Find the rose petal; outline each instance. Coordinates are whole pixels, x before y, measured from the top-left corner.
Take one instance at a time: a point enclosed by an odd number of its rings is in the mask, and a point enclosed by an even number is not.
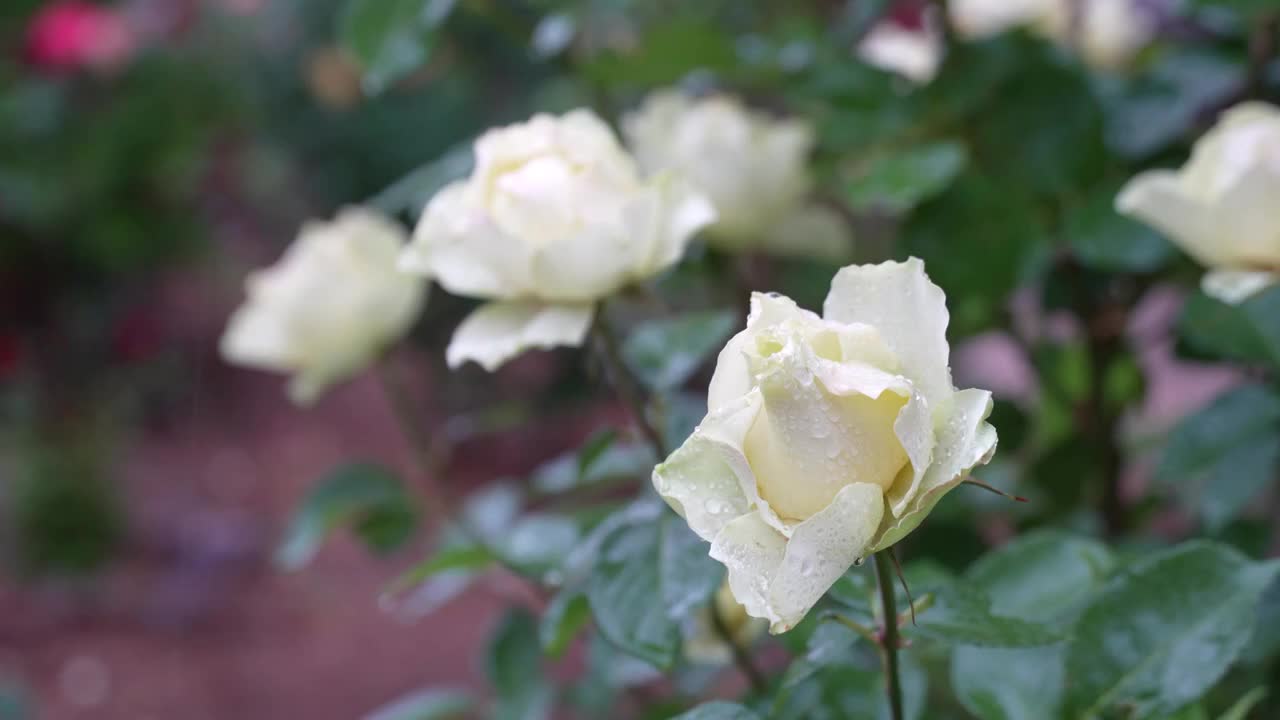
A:
[[[713,542],[710,555],[727,566],[730,588],[751,616],[769,619],[772,633],[784,632],[795,626],[840,576],[857,560],[869,553],[869,544],[881,521],[884,505],[883,494],[879,487],[864,483],[855,483],[842,489],[827,507],[798,525],[789,541],[769,525],[758,512],[745,515],[726,525]]]
[[[944,494],[962,482],[972,468],[987,462],[995,452],[997,440],[995,428],[984,421],[992,410],[991,392],[975,389],[957,390],[941,412],[948,420],[939,430],[932,463],[922,479],[916,492],[902,513],[895,517],[887,515],[875,541],[874,551],[889,547],[910,533],[928,514]]]
[[[758,391],[740,398],[734,403],[708,414],[691,435],[665,462],[655,467],[652,478],[656,490],[675,511],[685,519],[691,529],[705,540],[711,541],[727,523],[748,512],[751,500],[743,489],[754,485],[754,478],[747,463],[743,448],[745,437],[761,407],[761,400]]]
[[[449,184],[434,196],[428,204],[415,230],[413,241],[401,254],[399,265],[402,271],[431,276],[453,294],[493,298],[511,298],[529,295],[533,290],[530,278],[532,256],[529,245],[503,233],[482,208],[474,202],[465,182]]]
[[[1280,280],[1280,274],[1267,271],[1216,270],[1206,273],[1201,280],[1201,288],[1209,296],[1226,303],[1234,305],[1243,302],[1255,294]]]
[[[594,312],[594,305],[547,304],[525,301],[501,301],[486,304],[473,311],[457,328],[446,351],[447,364],[453,369],[469,360],[474,361],[491,372],[511,358],[532,347],[543,348],[581,345],[588,331]]]
[[[1203,265],[1215,266],[1224,260],[1226,247],[1219,242],[1221,235],[1217,215],[1212,208],[1187,193],[1182,184],[1177,173],[1165,170],[1154,170],[1139,174],[1129,181],[1116,197],[1116,210],[1120,213],[1135,218],[1158,230]]]
[[[824,318],[844,323],[865,323],[876,327],[901,364],[903,374],[910,379],[932,407],[936,408],[954,393],[949,368],[949,346],[945,337],[949,316],[943,291],[930,281],[921,260],[912,258],[905,262],[885,262],[878,265],[849,266],[840,270],[833,279],[831,289],[824,303]]]

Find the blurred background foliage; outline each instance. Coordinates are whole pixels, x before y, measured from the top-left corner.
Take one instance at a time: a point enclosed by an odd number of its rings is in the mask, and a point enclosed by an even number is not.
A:
[[[1247,559],[1276,555],[1280,410],[1280,288],[1230,307],[1195,290],[1201,269],[1157,232],[1114,212],[1116,190],[1140,169],[1177,166],[1220,110],[1248,97],[1280,100],[1276,4],[1267,0],[1140,1],[1157,27],[1151,40],[1124,69],[1093,68],[1070,48],[1023,29],[950,44],[937,76],[923,85],[860,60],[855,49],[879,22],[920,28],[928,3],[851,0],[793,2],[580,0],[124,0],[114,3],[7,1],[0,9],[0,392],[4,549],[14,579],[108,574],[131,538],[129,497],[118,489],[120,447],[164,430],[191,409],[228,300],[237,294],[246,256],[261,265],[279,254],[301,219],[366,201],[411,222],[433,191],[470,169],[469,141],[486,127],[586,105],[613,121],[652,90],[675,84],[692,93],[734,92],[760,108],[807,118],[817,126],[816,188],[856,229],[855,261],[919,256],[948,295],[957,376],[995,391],[1000,452],[980,479],[1031,501],[1021,505],[966,489],[947,499],[901,549],[912,591],[937,601],[908,631],[905,681],[910,718],[1264,718],[1278,714],[1280,588],[1272,565]],[[480,488],[456,486],[465,532],[440,535],[412,485],[378,462],[350,463],[320,478],[280,528],[279,565],[301,570],[331,533],[350,527],[380,553],[426,559],[389,587],[384,603],[423,616],[494,571],[531,590],[497,625],[484,654],[487,693],[432,687],[370,716],[383,720],[491,713],[495,717],[599,717],[622,705],[648,717],[671,717],[708,693],[738,697],[707,667],[688,668],[679,648],[691,630],[667,608],[705,606],[721,576],[698,542],[642,493],[655,458],[616,419],[590,355],[558,351],[516,382],[491,384],[476,367],[431,384],[428,445],[448,452],[566,407],[601,411],[617,429],[556,437],[554,449],[504,462]],[[709,360],[742,320],[747,289],[776,290],[818,308],[837,263],[720,253],[698,246],[683,264],[614,309],[630,325],[623,356],[658,408],[673,447],[701,417]],[[817,610],[802,627],[757,649],[773,673],[769,691],[689,717],[884,717],[874,648]],[[470,303],[435,292],[400,366],[443,378],[439,349]],[[871,619],[868,575],[856,567],[829,595],[831,607]],[[21,717],[22,694],[0,690],[0,717]],[[178,291],[200,277],[194,299]]]

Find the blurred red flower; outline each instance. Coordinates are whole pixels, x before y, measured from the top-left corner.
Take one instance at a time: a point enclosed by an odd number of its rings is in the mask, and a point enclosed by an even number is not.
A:
[[[66,0],[45,5],[33,18],[27,29],[24,55],[31,65],[47,70],[62,71],[84,69],[107,70],[118,67],[131,57],[136,47],[134,33],[121,14],[114,9],[79,0]]]

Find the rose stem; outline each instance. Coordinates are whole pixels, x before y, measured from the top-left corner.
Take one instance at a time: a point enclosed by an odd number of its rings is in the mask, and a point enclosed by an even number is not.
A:
[[[898,616],[895,599],[894,578],[890,559],[887,552],[883,551],[874,554],[875,570],[882,606],[883,631],[880,640],[881,655],[885,673],[885,684],[892,720],[903,720],[904,716],[898,658],[899,639]]]
[[[597,308],[591,331],[595,337],[598,350],[606,375],[659,462],[666,458],[667,452],[662,435],[648,417],[643,392],[623,361],[616,333],[608,321],[606,303],[602,302]],[[714,599],[710,605],[714,628],[732,652],[734,662],[756,692],[762,692],[768,686],[764,676],[756,666],[747,650],[738,643],[724,620]]]

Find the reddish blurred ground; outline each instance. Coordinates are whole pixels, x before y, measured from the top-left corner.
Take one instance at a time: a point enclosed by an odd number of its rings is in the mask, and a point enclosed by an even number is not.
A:
[[[425,550],[420,546],[391,559],[374,559],[347,537],[329,543],[310,567],[295,575],[281,575],[269,559],[289,515],[311,482],[341,460],[372,459],[405,469],[409,455],[377,384],[366,377],[333,391],[318,407],[304,412],[287,404],[279,379],[223,367],[213,349],[225,302],[189,304],[185,288],[167,299],[170,313],[182,318],[195,381],[175,417],[154,429],[140,431],[121,453],[131,537],[123,558],[98,584],[47,582],[24,588],[0,586],[0,678],[15,678],[27,688],[42,720],[272,720],[285,717],[342,720],[356,718],[403,693],[426,686],[462,686],[484,691],[478,653],[510,588],[491,578],[422,620],[412,624],[378,608],[379,590]],[[502,474],[523,472],[572,444],[590,427],[585,418],[561,418],[517,432],[489,438],[459,456],[447,479],[455,488],[474,486]],[[418,406],[428,408],[429,392],[420,387]]]

